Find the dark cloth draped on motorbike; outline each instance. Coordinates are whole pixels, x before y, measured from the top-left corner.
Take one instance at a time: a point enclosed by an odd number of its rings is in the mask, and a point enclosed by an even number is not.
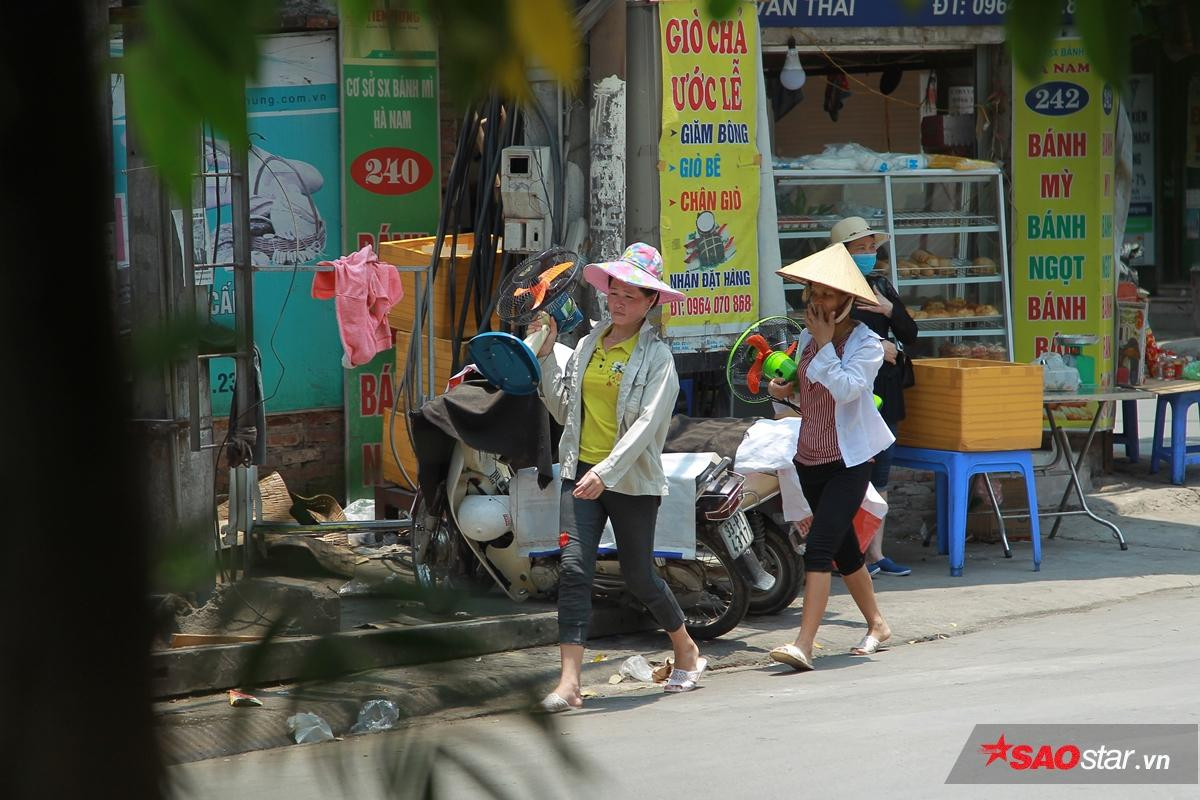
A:
[[[544,488],[553,480],[553,465],[560,428],[554,424],[537,394],[518,396],[505,393],[482,380],[469,380],[424,404],[421,408],[410,413],[414,451],[419,464],[418,482],[425,497],[431,500],[436,497],[438,488],[446,478],[455,439],[472,448],[499,455],[514,469],[537,467],[539,487]]]
[[[695,453],[716,452],[719,456],[735,459],[737,450],[749,429],[759,418],[716,418],[706,419],[692,418],[677,414],[671,420],[663,453]]]

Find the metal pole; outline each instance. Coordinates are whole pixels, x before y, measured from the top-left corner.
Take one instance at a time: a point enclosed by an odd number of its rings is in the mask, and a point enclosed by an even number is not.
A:
[[[237,351],[242,354],[235,359],[235,383],[241,390],[237,392],[236,418],[241,424],[245,423],[247,415],[253,411],[252,394],[249,389],[255,379],[252,369],[252,353],[254,344],[253,325],[253,269],[251,263],[248,224],[239,225],[239,221],[248,221],[249,214],[248,173],[248,153],[230,146],[230,162],[231,176],[229,182],[231,197],[233,228],[235,323],[235,339]]]
[[[640,241],[661,247],[659,181],[657,166],[661,118],[661,90],[658,35],[658,7],[654,5],[629,5],[627,10],[626,63],[627,67],[626,138],[627,145],[626,198],[627,206],[625,242]]]

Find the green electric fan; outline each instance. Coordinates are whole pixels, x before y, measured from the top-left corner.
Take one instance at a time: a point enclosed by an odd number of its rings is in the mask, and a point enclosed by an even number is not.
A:
[[[752,404],[764,403],[773,400],[766,389],[771,379],[778,379],[784,382],[794,382],[798,369],[798,347],[803,328],[799,323],[785,315],[760,319],[742,333],[729,352],[726,368],[726,377],[733,395],[741,401]],[[877,394],[874,398],[876,409],[881,406],[882,400]],[[786,405],[800,411],[791,401],[781,401]]]

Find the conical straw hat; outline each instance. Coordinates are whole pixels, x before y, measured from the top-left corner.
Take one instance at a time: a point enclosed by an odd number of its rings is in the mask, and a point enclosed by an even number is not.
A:
[[[875,295],[843,243],[835,243],[818,252],[792,263],[776,272],[786,280],[808,284],[819,284],[839,290],[871,303],[876,301]]]

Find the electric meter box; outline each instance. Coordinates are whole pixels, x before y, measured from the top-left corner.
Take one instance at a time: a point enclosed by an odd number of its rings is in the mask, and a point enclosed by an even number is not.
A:
[[[549,147],[514,146],[503,149],[501,157],[501,195],[505,222],[504,233],[504,247],[507,252],[538,253],[550,247],[553,238],[550,187],[554,186]]]

